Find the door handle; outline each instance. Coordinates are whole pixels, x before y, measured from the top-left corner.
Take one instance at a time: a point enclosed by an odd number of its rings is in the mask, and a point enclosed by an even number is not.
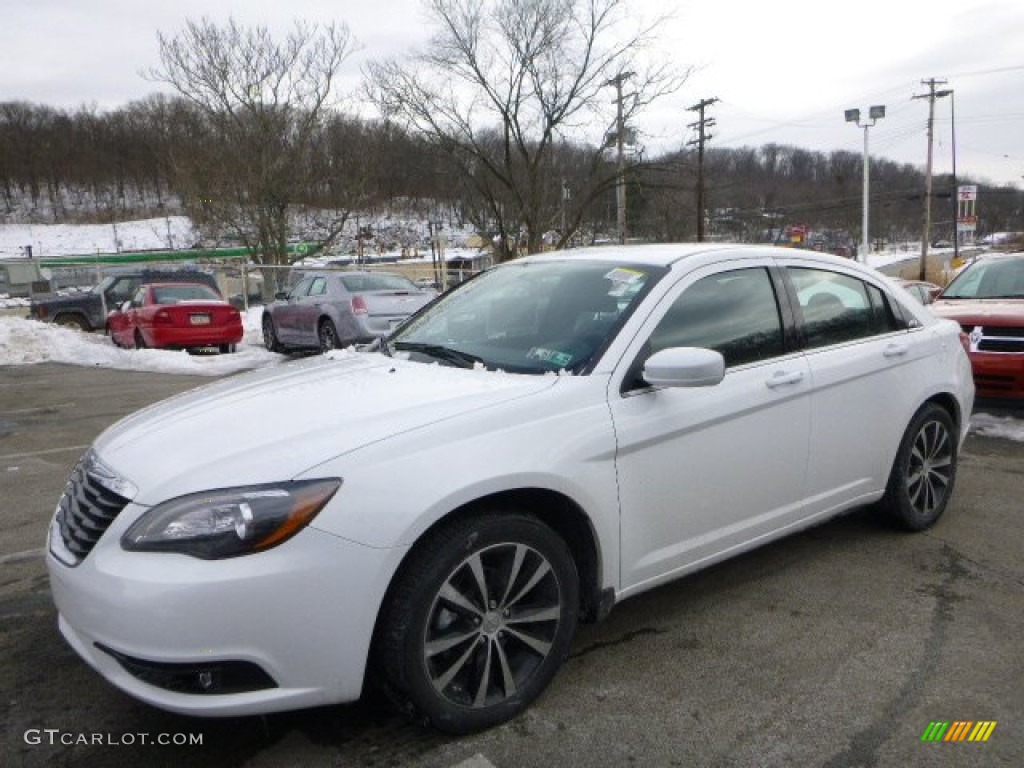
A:
[[[900,357],[906,355],[909,350],[909,346],[905,344],[890,343],[892,344],[887,345],[883,353],[886,358]]]
[[[795,372],[777,371],[766,381],[766,385],[772,389],[798,383],[803,380],[804,376],[803,372]]]

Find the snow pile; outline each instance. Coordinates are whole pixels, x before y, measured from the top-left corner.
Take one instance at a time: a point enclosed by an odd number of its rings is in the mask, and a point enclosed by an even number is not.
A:
[[[1024,442],[1024,421],[1009,416],[1000,417],[981,412],[975,412],[971,419],[971,431],[981,436],[1001,438]]]
[[[260,331],[262,306],[251,310],[242,318],[246,333],[235,354],[193,354],[183,351],[149,349],[127,350],[116,347],[108,336],[81,331],[18,317],[0,317],[0,365],[22,365],[51,362],[85,366],[100,366],[114,369],[179,374],[221,376],[243,370],[265,367],[287,361],[286,356],[270,352],[263,347]]]

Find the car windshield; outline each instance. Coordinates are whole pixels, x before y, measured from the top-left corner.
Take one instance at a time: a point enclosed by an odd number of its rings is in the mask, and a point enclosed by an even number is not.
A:
[[[971,265],[958,275],[942,294],[942,299],[991,299],[1024,298],[1024,259],[1017,259],[978,261]]]
[[[480,364],[489,369],[532,374],[562,371],[584,374],[642,298],[665,272],[665,268],[614,262],[566,259],[562,260],[514,262],[491,269],[453,290],[391,337],[384,351],[417,360],[469,367]]]

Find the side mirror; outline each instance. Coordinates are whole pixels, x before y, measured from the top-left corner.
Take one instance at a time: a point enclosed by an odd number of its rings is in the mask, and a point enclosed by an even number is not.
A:
[[[715,386],[723,380],[725,373],[725,362],[721,353],[709,349],[690,347],[677,347],[659,351],[650,357],[643,366],[642,377],[648,385],[658,387],[698,387]]]

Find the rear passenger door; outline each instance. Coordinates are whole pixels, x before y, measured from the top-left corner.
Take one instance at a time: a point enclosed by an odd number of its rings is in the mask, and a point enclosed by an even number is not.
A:
[[[924,364],[924,347],[898,308],[885,290],[854,272],[808,265],[795,258],[783,267],[810,369],[811,436],[808,469],[808,498],[812,513],[825,512],[885,488],[892,456],[916,406],[907,399],[917,389],[900,384],[905,377],[920,375],[913,369]]]

